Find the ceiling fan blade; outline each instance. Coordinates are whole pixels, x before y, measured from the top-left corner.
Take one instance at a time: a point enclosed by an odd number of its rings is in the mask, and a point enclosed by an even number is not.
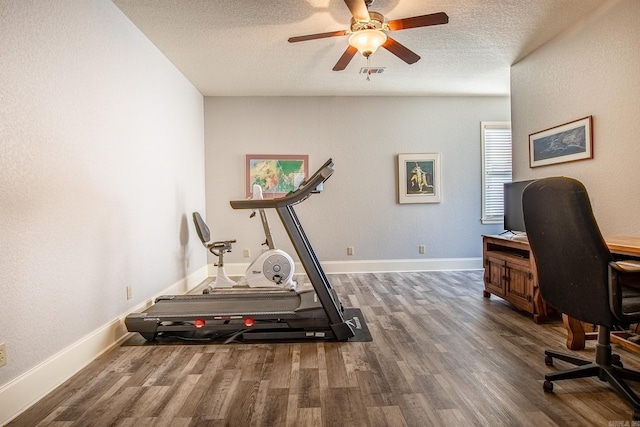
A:
[[[381,46],[386,49],[407,63],[412,64],[418,61],[421,57],[398,42],[390,37],[387,37],[387,41]]]
[[[342,30],[340,31],[329,32],[323,33],[313,34],[309,35],[292,37],[287,40],[291,43],[324,38],[336,36],[342,36],[347,34],[348,31]]]
[[[349,45],[341,57],[333,68],[333,71],[341,71],[345,69],[351,60],[358,51],[356,51],[358,50],[350,45]]]
[[[417,16],[409,18],[388,21],[389,29],[393,31],[434,25],[445,24],[449,22],[449,18],[447,14],[443,12],[439,12],[439,13]]]
[[[354,19],[358,21],[370,21],[370,16],[367,7],[364,0],[343,0],[351,12]]]

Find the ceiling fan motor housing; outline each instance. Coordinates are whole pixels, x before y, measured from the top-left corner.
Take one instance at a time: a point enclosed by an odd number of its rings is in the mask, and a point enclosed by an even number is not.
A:
[[[384,16],[377,12],[369,11],[370,20],[366,21],[359,21],[352,17],[351,22],[351,31],[354,32],[367,29],[380,30],[386,29],[384,21]]]

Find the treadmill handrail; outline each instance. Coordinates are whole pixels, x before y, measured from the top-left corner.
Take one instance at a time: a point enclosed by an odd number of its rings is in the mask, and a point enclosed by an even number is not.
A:
[[[251,199],[241,200],[233,200],[229,203],[233,209],[259,209],[276,208],[296,204],[302,201],[311,195],[319,185],[323,183],[332,175],[334,171],[327,163],[311,177],[309,181],[304,182],[300,187],[291,193],[280,198],[272,199],[255,200]]]

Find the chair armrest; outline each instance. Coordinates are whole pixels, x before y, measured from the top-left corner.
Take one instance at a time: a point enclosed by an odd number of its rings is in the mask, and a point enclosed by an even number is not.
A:
[[[608,270],[609,302],[610,308],[615,317],[620,321],[626,323],[637,323],[640,319],[640,262],[632,260],[627,260],[623,261],[610,262]]]
[[[640,273],[640,260],[622,260],[618,261],[612,262],[609,264],[615,269],[620,272],[627,273]]]

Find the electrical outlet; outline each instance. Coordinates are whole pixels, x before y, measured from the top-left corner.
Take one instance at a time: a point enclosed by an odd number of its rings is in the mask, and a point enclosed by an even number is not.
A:
[[[350,256],[354,255],[354,248],[352,247],[347,247],[347,255]]]
[[[425,245],[419,245],[419,254],[425,254]]]
[[[132,299],[133,295],[133,290],[131,285],[127,285],[126,288],[126,294],[127,300],[128,300]]]
[[[4,366],[7,364],[6,347],[4,342],[2,343],[0,343],[0,367]]]
[[[250,256],[250,250],[248,249],[244,249],[243,252],[243,254],[245,258],[249,258]]]

